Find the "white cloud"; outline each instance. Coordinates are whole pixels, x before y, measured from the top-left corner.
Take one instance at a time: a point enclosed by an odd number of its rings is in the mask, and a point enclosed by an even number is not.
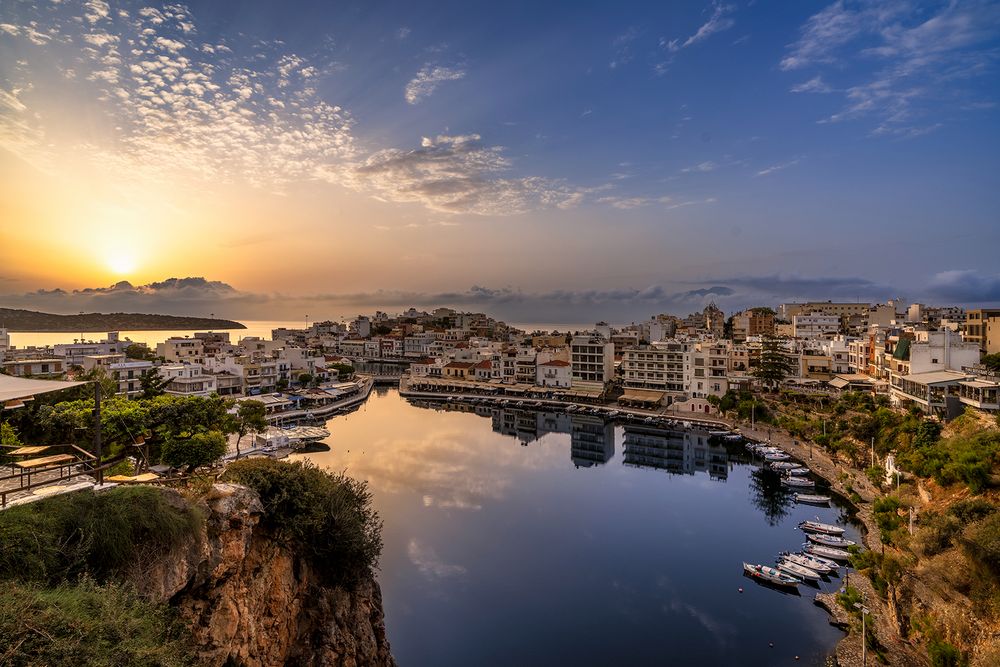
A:
[[[397,39],[404,40],[409,37],[412,31],[409,27],[404,26],[399,28],[396,32]]]
[[[827,93],[832,92],[833,89],[823,81],[821,76],[818,75],[805,82],[796,85],[791,88],[789,92],[798,93]]]
[[[756,176],[764,176],[786,169],[799,163],[800,161],[799,157],[795,159],[773,165],[765,168],[756,172]]]
[[[623,33],[617,36],[612,42],[613,55],[609,65],[610,69],[615,69],[624,65],[631,61],[634,57],[632,45],[639,35],[637,28],[631,27]]]
[[[684,173],[691,173],[695,172],[702,173],[707,173],[715,170],[720,166],[712,161],[704,161],[695,165],[680,169]]]
[[[673,52],[692,46],[705,40],[714,34],[727,30],[735,25],[735,20],[728,15],[737,9],[734,5],[727,5],[717,2],[712,5],[712,13],[706,22],[700,26],[696,32],[682,42],[678,39],[665,40],[661,39],[661,46],[666,47],[668,51]]]
[[[405,89],[405,100],[412,105],[417,104],[428,97],[444,82],[463,79],[466,75],[466,71],[458,67],[439,66],[428,63],[419,70],[416,75],[407,85]]]
[[[835,91],[824,83],[819,76],[792,88],[792,92],[838,92],[844,95],[846,106],[821,121],[833,123],[870,117],[877,123],[872,135],[913,136],[931,131],[941,125],[939,120],[925,118],[938,112],[938,106],[952,104],[959,109],[968,101],[967,80],[993,72],[998,55],[994,42],[1000,29],[1000,4],[989,2],[953,2],[931,9],[905,2],[873,3],[839,0],[808,19],[801,31],[801,35],[780,63],[783,70],[796,70],[808,67],[836,66],[838,73],[864,71],[854,84]]]

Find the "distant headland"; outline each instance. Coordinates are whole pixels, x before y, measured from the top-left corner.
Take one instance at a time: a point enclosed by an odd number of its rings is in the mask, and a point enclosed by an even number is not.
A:
[[[73,315],[62,315],[18,309],[0,308],[0,326],[12,332],[71,332],[203,329],[210,330],[237,329],[247,329],[244,324],[231,320],[211,318],[135,313],[84,313]]]

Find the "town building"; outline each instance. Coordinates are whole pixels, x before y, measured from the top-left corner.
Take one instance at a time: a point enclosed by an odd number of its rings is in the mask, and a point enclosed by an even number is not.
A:
[[[156,345],[156,353],[158,357],[162,357],[167,364],[186,363],[199,364],[204,361],[204,343],[201,339],[184,337],[171,337]]]
[[[835,335],[839,332],[842,318],[838,315],[813,312],[808,314],[797,314],[792,317],[792,336],[796,338],[821,338]]]
[[[605,383],[613,379],[614,369],[614,344],[606,338],[601,336],[574,336],[571,341],[570,349],[571,353],[572,379],[574,383]]]
[[[570,388],[572,385],[573,374],[572,363],[562,360],[550,360],[538,364],[536,368],[536,373],[535,384],[543,387],[564,388]]]

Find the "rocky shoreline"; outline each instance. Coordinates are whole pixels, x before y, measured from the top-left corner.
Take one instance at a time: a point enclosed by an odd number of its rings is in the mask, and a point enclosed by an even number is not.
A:
[[[727,420],[730,425],[752,440],[769,441],[805,463],[815,475],[829,483],[831,490],[855,511],[854,519],[862,525],[862,542],[868,550],[884,549],[872,513],[871,504],[879,493],[863,472],[843,465],[833,459],[820,447],[810,442],[803,442],[781,429],[770,427],[751,428],[749,423]],[[855,573],[849,583],[863,594],[875,620],[875,633],[891,658],[892,665],[915,666],[927,664],[927,657],[918,648],[902,637],[898,626],[899,610],[881,599],[866,576]],[[860,619],[849,613],[837,602],[835,594],[819,593],[815,602],[830,613],[830,623],[845,630],[847,634],[837,645],[833,658],[839,667],[862,666],[862,643]],[[852,491],[860,497],[860,503],[851,499]],[[894,600],[895,592],[890,588],[889,601]]]

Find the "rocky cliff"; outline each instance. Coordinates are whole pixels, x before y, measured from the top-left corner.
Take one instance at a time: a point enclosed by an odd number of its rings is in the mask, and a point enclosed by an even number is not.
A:
[[[137,578],[150,597],[170,602],[190,625],[202,665],[261,667],[272,665],[335,666],[394,666],[385,631],[380,588],[370,573],[349,589],[329,586],[306,557],[276,540],[259,524],[263,508],[255,492],[239,485],[216,484],[205,498],[206,520],[199,534],[173,550],[167,557],[154,559]]]

